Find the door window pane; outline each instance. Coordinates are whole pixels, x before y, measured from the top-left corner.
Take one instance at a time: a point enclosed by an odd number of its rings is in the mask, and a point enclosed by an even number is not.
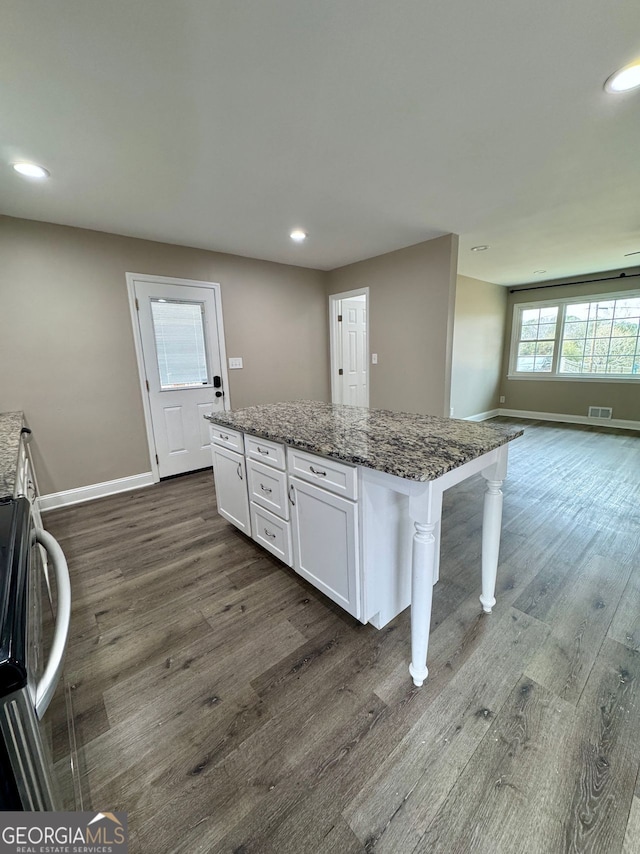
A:
[[[204,320],[204,303],[151,298],[151,307],[161,390],[207,385],[209,375],[205,343]]]

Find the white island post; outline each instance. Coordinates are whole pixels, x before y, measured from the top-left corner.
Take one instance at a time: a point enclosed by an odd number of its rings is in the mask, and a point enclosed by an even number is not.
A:
[[[495,593],[501,529],[503,495],[501,488],[507,469],[507,445],[498,448],[447,473],[441,477],[413,490],[409,501],[410,513],[415,529],[413,540],[411,581],[411,660],[409,671],[416,686],[421,687],[429,672],[426,664],[431,616],[433,586],[438,576],[439,550],[439,533],[442,509],[442,499],[444,490],[480,472],[487,482],[484,498],[484,506],[482,536],[482,589],[480,601],[485,612],[490,613],[495,603]]]

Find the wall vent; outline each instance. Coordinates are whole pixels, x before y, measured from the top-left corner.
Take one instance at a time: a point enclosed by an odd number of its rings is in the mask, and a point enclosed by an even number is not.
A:
[[[588,417],[592,418],[605,419],[612,419],[612,408],[608,407],[590,406],[588,410]]]

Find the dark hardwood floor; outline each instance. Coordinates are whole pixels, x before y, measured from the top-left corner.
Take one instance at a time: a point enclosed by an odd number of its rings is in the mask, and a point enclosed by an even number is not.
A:
[[[128,812],[132,853],[223,852],[273,854],[323,852],[554,854],[561,852],[640,853],[640,436],[630,432],[527,422],[525,436],[511,445],[496,604],[493,614],[483,616],[479,603],[483,479],[477,477],[445,493],[440,583],[435,587],[428,682],[415,690],[408,674],[409,617],[406,611],[381,631],[358,623],[217,516],[210,471],[174,479],[149,488],[50,513],[44,521],[68,554],[74,594],[71,641],[67,659],[83,752],[82,768],[93,808]]]

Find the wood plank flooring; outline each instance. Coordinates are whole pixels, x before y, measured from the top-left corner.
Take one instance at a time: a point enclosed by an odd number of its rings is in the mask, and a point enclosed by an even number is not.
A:
[[[390,854],[487,852],[493,854],[640,853],[640,436],[635,432],[525,421],[525,436],[510,446],[496,608],[485,616],[479,606],[482,479],[474,478],[445,493],[440,580],[435,589],[427,684],[415,690],[408,674],[410,616],[406,611],[381,631],[359,624],[217,515],[211,472],[199,472],[145,489],[46,514],[45,524],[60,541],[69,559],[74,597],[71,639],[67,661],[82,750],[81,765],[92,808],[128,812],[132,854],[188,852]]]

